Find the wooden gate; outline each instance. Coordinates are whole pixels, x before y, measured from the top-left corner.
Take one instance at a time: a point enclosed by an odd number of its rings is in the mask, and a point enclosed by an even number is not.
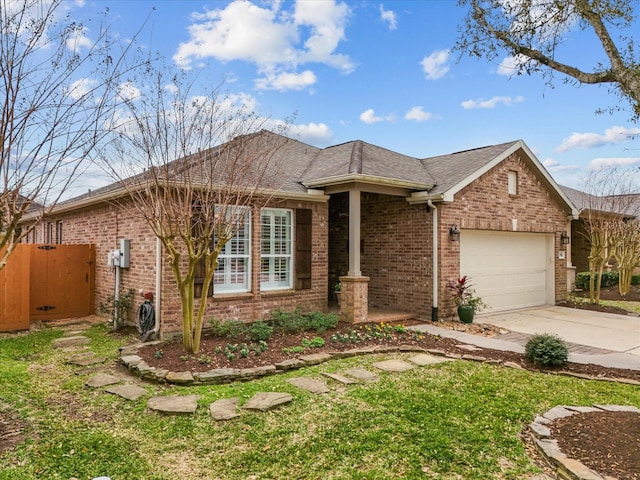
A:
[[[0,332],[22,330],[29,329],[29,273],[30,245],[18,244],[10,255],[4,268],[0,270]]]
[[[91,245],[32,245],[30,264],[30,320],[49,320],[85,316],[90,315],[93,311],[94,274],[95,260],[95,247]]]
[[[11,255],[6,267],[0,271],[0,331],[28,329],[30,321],[41,321],[86,316],[93,313],[95,278],[95,247],[91,245],[34,245],[20,244]]]

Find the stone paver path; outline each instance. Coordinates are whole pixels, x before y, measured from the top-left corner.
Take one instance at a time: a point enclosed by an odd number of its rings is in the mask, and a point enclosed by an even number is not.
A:
[[[355,367],[357,368],[351,368],[345,371],[345,374],[362,381],[369,382],[375,382],[379,380],[379,378],[376,374],[365,369]]]
[[[227,420],[241,416],[237,411],[237,407],[239,403],[239,398],[235,397],[231,398],[222,399],[218,400],[211,404],[209,408],[210,414],[215,420],[220,421]]]
[[[85,384],[86,385],[93,388],[99,388],[118,383],[122,381],[121,379],[115,376],[108,374],[103,373],[99,373],[86,381]]]
[[[359,383],[357,380],[353,379],[341,374],[329,373],[323,373],[323,375],[336,381],[337,381],[342,384],[347,385],[355,384]]]
[[[251,410],[267,411],[272,409],[289,403],[293,401],[293,396],[287,393],[271,392],[259,392],[241,407],[244,409]]]
[[[131,401],[135,401],[147,394],[147,390],[143,388],[136,385],[128,384],[118,385],[108,387],[103,390],[106,392],[111,393],[119,396],[127,400]]]
[[[454,361],[454,359],[445,357],[426,354],[419,354],[409,358],[409,361],[419,366],[424,366],[437,364],[441,363]]]
[[[416,366],[399,359],[391,359],[383,361],[374,363],[373,362],[373,366],[383,371],[395,373],[400,373],[414,369]]]
[[[197,402],[203,397],[200,395],[186,395],[182,396],[163,396],[150,398],[147,402],[147,407],[152,410],[168,414],[194,414],[197,408]]]
[[[91,339],[84,336],[80,335],[78,336],[62,337],[54,340],[52,344],[54,349],[60,349],[68,347],[86,345],[90,343]]]
[[[307,377],[295,377],[287,380],[287,382],[299,388],[307,391],[311,393],[318,394],[328,393],[330,390],[327,385],[323,382]]]

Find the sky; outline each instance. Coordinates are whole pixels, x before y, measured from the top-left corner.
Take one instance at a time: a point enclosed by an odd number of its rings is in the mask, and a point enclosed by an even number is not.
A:
[[[243,98],[273,120],[294,118],[289,135],[319,148],[359,139],[413,157],[423,158],[522,139],[559,184],[581,189],[590,171],[603,165],[640,166],[640,124],[631,122],[628,106],[605,86],[578,85],[564,82],[560,73],[549,86],[541,76],[514,76],[506,53],[493,61],[466,57],[452,51],[466,12],[454,0],[372,1],[296,0],[217,0],[76,0],[68,10],[72,18],[80,20],[108,7],[113,31],[127,39],[144,26],[137,42],[161,54],[176,67],[199,72],[199,77],[215,83],[226,77],[224,90]],[[603,50],[593,36],[576,28],[568,31],[560,52],[562,59],[587,69],[606,59]],[[596,110],[613,106],[624,108],[611,114],[596,114]],[[89,40],[92,33],[90,27],[85,33]]]

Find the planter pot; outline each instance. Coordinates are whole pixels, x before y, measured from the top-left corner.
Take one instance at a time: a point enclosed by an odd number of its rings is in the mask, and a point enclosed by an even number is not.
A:
[[[474,318],[475,310],[472,306],[462,305],[457,308],[459,318],[461,322],[467,324],[472,323]]]
[[[334,292],[338,307],[342,306],[341,305],[341,293],[340,291],[336,291]]]

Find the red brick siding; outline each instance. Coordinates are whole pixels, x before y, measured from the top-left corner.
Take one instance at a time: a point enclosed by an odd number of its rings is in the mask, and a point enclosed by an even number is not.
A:
[[[124,238],[131,239],[131,256],[130,269],[121,269],[121,288],[155,292],[156,259],[156,238],[144,220],[134,217],[132,213],[116,206],[106,204],[52,217],[52,221],[63,220],[63,244],[91,243],[96,245],[96,307],[114,292],[114,273],[106,264],[108,252],[119,248],[119,240]],[[216,295],[208,300],[205,322],[213,319],[234,319],[247,322],[268,317],[270,311],[277,307],[287,309],[301,308],[305,310],[327,310],[327,279],[328,245],[327,222],[328,209],[326,203],[291,201],[279,201],[275,207],[292,209],[303,208],[312,210],[312,289],[298,291],[260,292],[259,285],[260,260],[259,256],[260,240],[260,217],[254,215],[252,223],[252,292],[239,295]],[[181,332],[181,310],[179,296],[172,271],[163,254],[161,311],[162,333]],[[136,294],[133,311],[142,300]]]
[[[565,300],[567,291],[567,260],[558,260],[558,254],[562,247],[560,243],[560,232],[566,229],[568,212],[564,212],[559,204],[555,201],[530,168],[516,153],[479,178],[456,195],[453,203],[440,206],[440,226],[439,241],[441,246],[440,267],[440,285],[439,290],[441,313],[453,307],[445,286],[447,280],[457,278],[465,272],[459,272],[460,244],[449,240],[449,228],[456,223],[464,236],[464,229],[513,231],[512,219],[517,219],[517,232],[554,233],[555,283],[555,301]],[[509,195],[507,189],[508,171],[516,171],[518,175],[518,190],[515,196]]]
[[[404,310],[426,315],[430,313],[432,305],[432,213],[427,211],[426,205],[409,205],[405,198],[371,193],[363,193],[361,209],[362,221],[361,227],[362,243],[361,265],[362,274],[369,277],[369,305],[373,308],[387,308]]]

